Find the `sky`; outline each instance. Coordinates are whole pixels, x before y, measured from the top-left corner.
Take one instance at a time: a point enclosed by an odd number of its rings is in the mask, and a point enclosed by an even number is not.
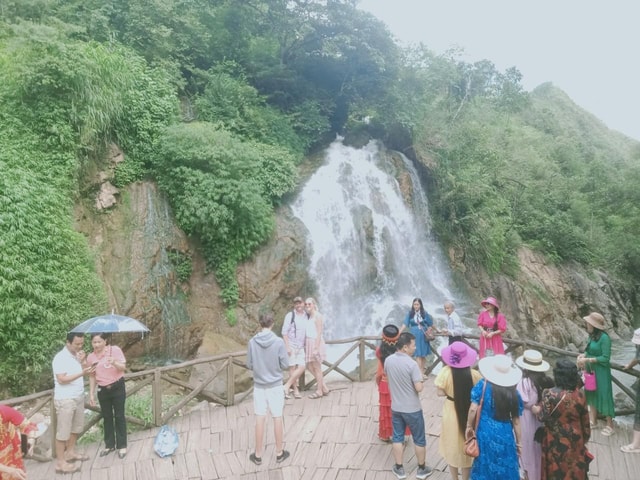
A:
[[[569,95],[574,102],[600,119],[610,127],[640,141],[640,3],[636,0],[369,0],[360,0],[359,8],[370,12],[387,24],[391,32],[403,44],[422,42],[431,50],[438,54],[457,46],[465,50],[461,60],[472,62],[483,59],[491,61],[501,72],[514,65],[523,75],[522,84],[528,92],[541,84],[549,81]]]

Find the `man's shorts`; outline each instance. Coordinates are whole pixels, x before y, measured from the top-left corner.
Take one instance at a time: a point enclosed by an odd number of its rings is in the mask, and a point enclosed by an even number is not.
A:
[[[409,413],[398,412],[392,411],[392,418],[393,432],[392,443],[402,443],[404,440],[404,435],[406,427],[409,427],[413,440],[414,445],[420,447],[426,446],[425,427],[423,413],[420,409],[420,411]]]
[[[292,347],[292,353],[288,356],[289,362],[290,367],[297,366],[306,366],[305,357],[305,352],[304,347]]]
[[[272,417],[282,417],[285,400],[283,386],[279,385],[271,388],[262,388],[255,386],[253,391],[254,403],[254,411],[256,416],[263,416],[267,414],[267,410],[271,412]]]
[[[79,434],[82,432],[84,425],[84,394],[74,399],[70,399],[54,400],[54,405],[56,410],[57,420],[57,424],[56,439],[60,441],[67,441],[72,433]]]

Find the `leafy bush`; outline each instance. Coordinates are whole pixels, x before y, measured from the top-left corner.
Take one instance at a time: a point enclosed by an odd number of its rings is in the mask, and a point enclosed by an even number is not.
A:
[[[242,142],[227,132],[207,123],[194,123],[186,125],[178,125],[168,128],[159,142],[154,168],[154,172],[162,188],[168,193],[178,222],[183,230],[190,235],[196,235],[201,239],[205,256],[216,273],[218,282],[222,287],[222,297],[227,305],[235,305],[238,298],[236,271],[237,264],[251,255],[270,235],[274,226],[273,211],[273,202],[295,185],[295,170],[293,156],[286,151],[272,146]]]
[[[297,135],[285,115],[267,105],[256,89],[247,83],[243,77],[235,77],[223,70],[232,68],[232,66],[218,68],[212,75],[202,94],[196,98],[195,103],[199,119],[208,122],[221,124],[227,130],[245,139],[252,139],[262,143],[287,148],[301,156],[305,147],[303,140]]]
[[[44,372],[56,351],[63,345],[66,331],[76,323],[107,309],[107,301],[85,238],[74,230],[72,208],[78,191],[77,178],[83,161],[99,154],[117,129],[126,134],[133,151],[150,152],[154,136],[174,117],[176,102],[172,87],[131,52],[122,48],[69,40],[63,31],[47,26],[24,23],[8,29],[8,35],[0,45],[0,120],[4,126],[0,133],[0,290],[0,346],[2,387],[17,395],[39,387]],[[131,162],[117,173],[120,185],[140,176],[140,163]]]
[[[193,269],[192,257],[188,252],[184,252],[172,249],[167,252],[169,260],[174,267],[179,281],[184,282],[188,281],[191,276]]]

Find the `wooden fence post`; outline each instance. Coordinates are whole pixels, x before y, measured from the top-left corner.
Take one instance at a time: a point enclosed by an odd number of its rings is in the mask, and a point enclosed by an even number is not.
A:
[[[50,400],[50,414],[51,418],[50,427],[50,431],[49,433],[51,445],[51,455],[52,459],[56,459],[56,440],[57,424],[58,420],[57,417],[57,413],[55,407],[54,393],[52,393]]]
[[[161,377],[161,370],[156,368],[154,371],[154,377],[152,385],[152,407],[153,419],[154,425],[158,427],[162,425],[162,400]]]
[[[361,382],[365,381],[365,346],[364,342],[361,338],[359,341],[359,381]]]
[[[233,357],[229,356],[227,362],[228,362],[227,367],[227,406],[234,405],[235,389],[234,366]]]

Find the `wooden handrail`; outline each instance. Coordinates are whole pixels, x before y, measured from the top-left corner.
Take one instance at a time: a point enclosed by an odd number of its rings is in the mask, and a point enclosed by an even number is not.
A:
[[[136,383],[128,389],[128,397],[137,394],[145,387],[151,384],[151,407],[154,426],[160,426],[193,399],[199,397],[228,406],[235,404],[236,376],[246,370],[246,351],[240,351],[199,358],[179,363],[155,367],[147,370],[125,374],[125,380]],[[335,362],[323,361],[325,375],[334,372],[353,382],[367,380],[367,371],[373,371],[373,367],[367,368],[367,362],[374,363],[375,357],[367,355],[367,349],[375,352],[380,336],[361,336],[342,339],[326,340],[326,344],[331,345],[353,344]],[[48,405],[52,415],[52,429],[55,430],[55,413],[53,409],[53,389],[0,401],[0,404],[15,405],[28,405],[27,416],[30,417]],[[509,353],[519,349],[535,348],[543,352],[572,357],[577,357],[578,353],[530,340],[521,340],[502,337]],[[169,375],[172,371],[189,369],[203,364],[210,364],[214,372],[196,386]],[[163,381],[181,388],[187,393],[181,400],[164,411],[162,403],[163,389]],[[226,374],[226,399],[204,389],[221,374]],[[357,350],[358,357],[357,376],[344,370],[339,366]],[[635,402],[636,398],[635,393],[614,376],[612,381],[629,397]],[[436,367],[442,363],[442,359],[436,349],[432,348],[434,360],[427,368],[426,373],[431,374]],[[610,368],[640,379],[640,372],[633,370],[624,370],[622,365],[612,362]],[[88,428],[98,422],[101,417],[99,409],[86,404],[86,408],[99,414],[87,422]],[[478,347],[469,340],[479,340],[479,336],[471,334],[463,336],[463,341],[478,351]],[[308,389],[315,384],[315,380],[305,383],[303,374],[300,384],[300,389]],[[143,420],[127,416],[129,421],[136,424],[145,425]],[[634,412],[625,410],[616,412],[617,415],[626,415]],[[250,389],[240,396],[240,401],[251,393]]]

